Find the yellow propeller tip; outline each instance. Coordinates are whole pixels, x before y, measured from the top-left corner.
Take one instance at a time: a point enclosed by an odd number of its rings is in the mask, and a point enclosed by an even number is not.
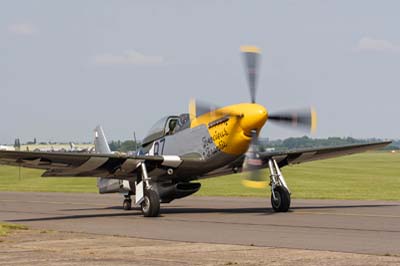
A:
[[[190,121],[193,121],[196,117],[197,116],[196,111],[196,102],[195,98],[191,98],[189,102],[189,113]]]
[[[246,187],[258,189],[263,189],[267,187],[268,183],[265,181],[258,181],[246,180],[242,180],[242,184]]]
[[[312,107],[311,110],[311,133],[315,133],[317,128],[317,114],[315,108]]]
[[[255,46],[241,46],[240,49],[241,52],[248,53],[261,53],[261,49]]]

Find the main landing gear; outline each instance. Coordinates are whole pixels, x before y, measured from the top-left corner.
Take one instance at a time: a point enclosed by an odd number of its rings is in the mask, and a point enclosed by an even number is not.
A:
[[[159,196],[157,192],[151,189],[147,189],[144,193],[144,197],[142,202],[140,204],[141,209],[142,213],[145,217],[156,217],[159,215],[160,207],[160,200]],[[126,210],[131,210],[132,208],[132,200],[130,196],[131,195],[125,195],[125,198],[123,202],[123,209]]]
[[[270,159],[268,162],[270,173],[271,198],[271,204],[274,211],[279,212],[286,212],[289,210],[291,202],[291,194],[289,189],[280,170],[278,165],[274,159]]]
[[[141,165],[141,175],[139,175],[135,183],[135,205],[139,205],[141,209],[142,213],[145,217],[155,217],[159,216],[160,210],[160,198],[158,192],[153,189],[151,185],[151,179],[148,175],[145,163],[143,162]],[[123,202],[123,210],[131,210],[132,204],[131,193],[129,193],[124,195],[125,198]]]
[[[146,189],[144,193],[144,198],[141,204],[141,208],[142,214],[146,217],[155,217],[159,216],[160,208],[160,198],[157,192],[151,189]]]
[[[160,198],[158,192],[153,189],[151,185],[151,179],[148,175],[145,163],[143,162],[141,165],[141,180],[135,181],[136,185],[135,198],[136,204],[140,204],[141,209],[142,213],[145,217],[155,217],[159,216],[160,210]]]

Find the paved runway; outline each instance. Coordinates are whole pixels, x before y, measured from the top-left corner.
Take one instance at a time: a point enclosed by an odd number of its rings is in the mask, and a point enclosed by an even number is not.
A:
[[[161,218],[143,218],[139,210],[125,211],[121,209],[122,197],[118,195],[76,194],[70,193],[34,193],[0,192],[0,220],[25,224],[33,228],[115,235],[121,235],[145,238],[197,242],[237,244],[263,246],[337,251],[361,253],[400,255],[400,202],[323,200],[292,200],[292,211],[288,213],[273,213],[268,199],[256,198],[238,198],[194,197],[178,200],[170,204],[162,205]]]

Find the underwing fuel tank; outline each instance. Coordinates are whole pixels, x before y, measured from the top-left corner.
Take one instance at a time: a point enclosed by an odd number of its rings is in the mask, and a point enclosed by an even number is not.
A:
[[[182,183],[178,183],[174,184],[168,183],[158,184],[157,187],[158,192],[162,203],[168,203],[175,199],[186,197],[196,192],[200,189],[201,185],[200,183],[180,182]]]
[[[127,193],[131,191],[131,184],[128,182],[130,181],[114,179],[99,178],[97,184],[98,189],[100,194],[111,193]]]

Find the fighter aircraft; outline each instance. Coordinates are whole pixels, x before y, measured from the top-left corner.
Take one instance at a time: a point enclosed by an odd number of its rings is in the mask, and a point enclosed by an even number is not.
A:
[[[251,102],[219,107],[209,105],[195,101],[190,102],[189,113],[165,116],[152,127],[143,141],[137,155],[133,156],[111,152],[101,126],[95,129],[95,153],[81,153],[0,151],[0,164],[44,169],[43,177],[98,177],[99,193],[124,192],[123,209],[131,209],[131,195],[135,196],[135,205],[140,206],[143,215],[147,217],[159,216],[160,204],[191,195],[200,189],[201,184],[193,181],[201,178],[214,177],[243,171],[248,172],[248,179],[244,180],[245,185],[255,187],[263,187],[268,184],[264,179],[269,179],[272,208],[278,212],[285,212],[289,210],[291,202],[291,193],[280,169],[284,166],[356,153],[384,147],[391,142],[384,142],[337,147],[296,150],[283,152],[275,151],[260,152],[258,148],[257,138],[266,121],[295,128],[305,128],[314,129],[316,125],[316,113],[312,110],[269,113],[265,107],[256,103],[256,85],[260,55],[260,49],[253,46],[246,46],[241,48],[245,64],[250,92]],[[269,168],[269,176],[264,169]]]

